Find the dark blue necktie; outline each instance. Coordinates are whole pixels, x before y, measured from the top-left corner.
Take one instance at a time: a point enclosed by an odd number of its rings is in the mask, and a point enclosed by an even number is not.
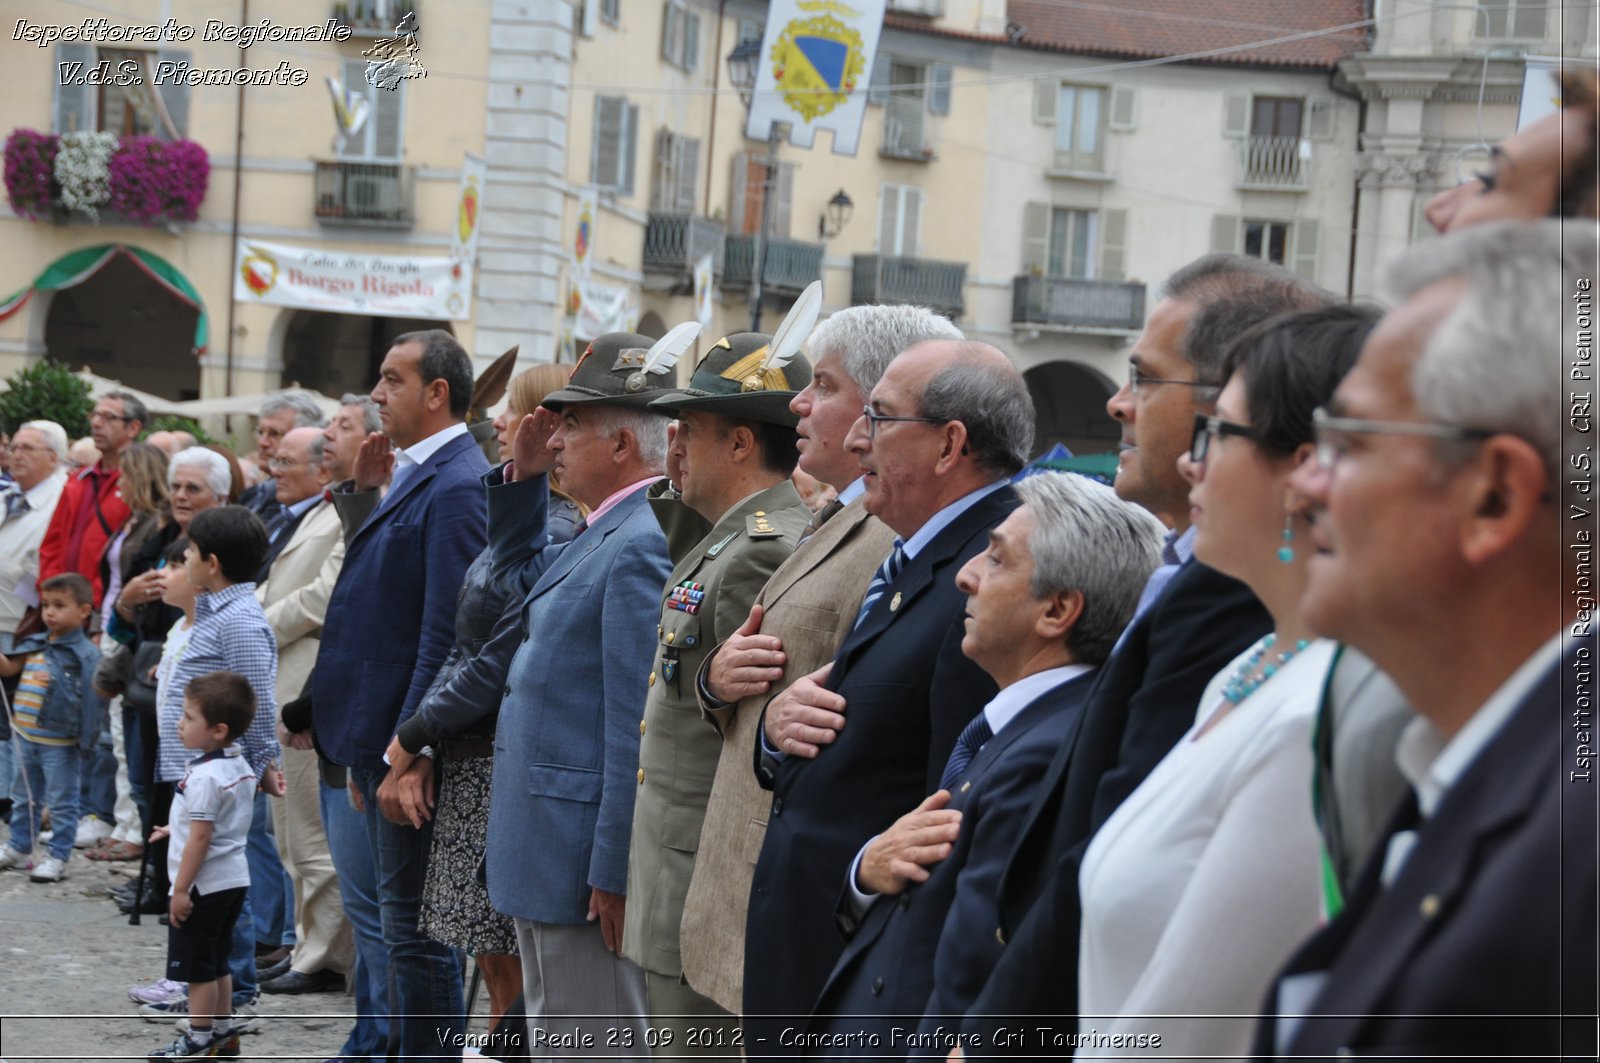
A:
[[[904,567],[906,559],[902,540],[896,538],[891,552],[878,569],[868,589],[857,616],[854,627],[859,627],[872,608],[898,576]]]
[[[968,724],[959,737],[941,777],[940,789],[951,789],[960,778],[982,747],[994,735],[985,712],[981,712]]]

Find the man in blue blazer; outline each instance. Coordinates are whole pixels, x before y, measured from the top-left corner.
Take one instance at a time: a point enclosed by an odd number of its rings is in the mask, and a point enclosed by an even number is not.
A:
[[[1545,222],[1475,227],[1417,247],[1394,265],[1391,284],[1402,301],[1380,321],[1318,423],[1319,468],[1300,470],[1292,484],[1309,499],[1314,555],[1302,608],[1316,630],[1355,645],[1391,677],[1418,715],[1403,731],[1394,756],[1413,789],[1340,916],[1301,947],[1268,995],[1255,1049],[1263,1056],[1596,1058],[1597,830],[1592,711],[1595,682],[1592,463],[1563,461],[1593,443],[1589,416],[1570,394],[1593,376],[1582,353],[1600,253],[1594,222]]]
[[[1008,479],[1025,461],[1032,436],[1032,405],[1021,376],[1002,352],[986,344],[941,339],[917,344],[894,358],[846,440],[865,472],[865,506],[900,537],[869,586],[855,625],[830,665],[798,680],[768,704],[755,752],[757,779],[773,791],[770,819],[754,874],[747,924],[744,993],[745,1051],[751,1055],[796,1053],[784,1032],[802,1026],[842,948],[831,917],[840,883],[859,844],[935,789],[958,734],[997,690],[992,679],[961,653],[964,600],[954,576],[1018,502]]]
[[[648,1056],[644,972],[621,955],[630,837],[637,787],[641,785],[640,726],[649,687],[662,680],[651,672],[661,593],[672,568],[664,534],[645,497],[664,469],[668,417],[645,407],[674,382],[669,366],[645,367],[649,338],[619,333],[601,336],[587,350],[566,388],[553,394],[518,428],[512,465],[489,475],[490,536],[495,558],[518,559],[500,570],[517,575],[527,590],[497,726],[486,866],[490,898],[496,909],[515,918],[524,975],[524,997],[530,1028],[544,1032],[561,1055]],[[528,557],[523,544],[542,535],[550,471],[557,473],[561,488],[590,510],[573,539]]]
[[[449,1047],[465,1028],[459,965],[450,949],[423,936],[417,926],[432,825],[391,824],[381,813],[377,793],[389,775],[383,756],[398,724],[412,715],[454,640],[454,607],[467,567],[486,544],[486,511],[480,479],[488,464],[464,425],[473,386],[471,358],[452,336],[440,329],[400,335],[386,355],[373,393],[388,442],[395,448],[389,492],[347,541],[345,561],[329,602],[313,682],[313,728],[323,753],[331,761],[348,767],[351,781],[364,800],[384,938],[389,956],[390,1013],[404,1018],[390,1024],[391,1046],[409,1058],[458,1058]],[[421,758],[406,785],[422,785],[431,773],[432,759]]]
[[[805,1038],[809,1055],[943,1056],[955,1043],[951,1016],[959,1020],[1001,951],[991,932],[995,917],[997,883],[1028,807],[1056,749],[1075,740],[1092,677],[1132,615],[1146,581],[1159,562],[1163,528],[1149,513],[1118,500],[1110,489],[1071,473],[1042,473],[1017,483],[1022,505],[989,535],[989,549],[968,561],[955,580],[967,597],[963,652],[992,676],[1001,689],[958,740],[935,795],[865,845],[848,874],[837,914],[850,941],[820,998]]]
[[[1137,613],[1095,682],[1077,743],[1057,751],[1000,880],[998,920],[988,935],[1003,946],[1002,954],[962,1024],[968,1055],[1038,1051],[1039,1041],[1020,1046],[996,1036],[1020,1014],[1052,1035],[1072,1034],[1077,1026],[1078,863],[1095,832],[1193,724],[1200,695],[1212,677],[1272,626],[1269,615],[1248,587],[1195,560],[1188,522],[1188,484],[1177,470],[1177,459],[1187,446],[1196,413],[1214,409],[1226,347],[1239,332],[1277,313],[1321,305],[1326,297],[1279,266],[1234,254],[1207,255],[1173,273],[1129,354],[1129,381],[1108,400],[1107,410],[1123,427],[1123,445],[1114,486],[1119,497],[1147,509],[1173,526],[1162,567],[1151,577]]]

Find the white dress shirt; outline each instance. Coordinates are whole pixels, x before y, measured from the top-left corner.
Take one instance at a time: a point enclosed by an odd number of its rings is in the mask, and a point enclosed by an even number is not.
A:
[[[67,479],[66,473],[59,468],[27,491],[21,493],[28,507],[11,519],[4,520],[7,510],[0,499],[0,561],[0,634],[8,635],[13,632],[28,608],[39,600],[34,586],[39,573],[38,550]],[[18,490],[14,483],[10,490]]]

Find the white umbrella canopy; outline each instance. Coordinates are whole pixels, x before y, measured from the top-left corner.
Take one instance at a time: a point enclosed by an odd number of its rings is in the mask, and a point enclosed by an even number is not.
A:
[[[104,394],[111,391],[120,391],[130,394],[142,402],[152,415],[183,414],[183,404],[171,401],[126,385],[116,380],[102,377],[85,368],[73,374],[90,385],[91,399],[97,400]],[[9,391],[9,385],[4,379],[0,379],[0,392]]]
[[[194,400],[172,404],[174,413],[197,420],[205,417],[231,415],[255,416],[264,402],[273,397],[292,391],[310,396],[327,417],[332,417],[340,407],[339,401],[310,389],[300,388],[290,388],[248,395],[240,395]]]

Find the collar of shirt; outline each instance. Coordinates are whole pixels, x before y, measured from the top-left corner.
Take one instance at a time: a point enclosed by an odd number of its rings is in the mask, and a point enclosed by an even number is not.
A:
[[[843,505],[848,505],[863,495],[865,491],[864,475],[854,480],[837,494],[837,500]]]
[[[1558,632],[1530,656],[1489,698],[1452,739],[1447,740],[1431,721],[1420,715],[1405,726],[1396,748],[1396,762],[1416,793],[1420,812],[1425,819],[1431,817],[1447,792],[1497,734],[1523,699],[1547,670],[1560,658],[1562,635]]]
[[[653,475],[647,478],[624,487],[610,495],[585,518],[586,525],[592,527],[603,515],[611,510],[627,496],[658,481],[661,477]]]
[[[1197,526],[1191,525],[1181,534],[1169,533],[1167,541],[1163,549],[1163,561],[1168,564],[1172,563],[1167,557],[1167,546],[1176,555],[1178,565],[1185,564],[1194,558],[1194,546],[1197,535]]]
[[[298,518],[310,510],[314,506],[323,501],[323,494],[319,492],[300,501],[286,506],[290,518]]]
[[[1070,664],[1034,673],[1020,679],[1000,691],[983,709],[993,734],[997,735],[1025,708],[1045,692],[1093,670],[1094,666],[1086,664]]]
[[[1003,479],[975,490],[949,504],[931,517],[904,543],[902,548],[908,561],[912,559],[938,534],[974,505],[988,495],[1011,484],[1008,479]]]
[[[406,448],[396,449],[395,454],[397,465],[421,465],[431,458],[441,447],[458,436],[468,434],[469,430],[464,422],[456,422],[447,427]]]
[[[253,599],[255,583],[248,581],[233,584],[220,590],[200,593],[196,597],[195,605],[196,623],[202,617],[220,612],[234,602],[247,597]]]
[[[10,486],[19,491],[29,504],[30,509],[36,511],[42,509],[53,494],[58,496],[67,478],[64,471],[57,469],[30,489],[24,490],[13,480]]]

